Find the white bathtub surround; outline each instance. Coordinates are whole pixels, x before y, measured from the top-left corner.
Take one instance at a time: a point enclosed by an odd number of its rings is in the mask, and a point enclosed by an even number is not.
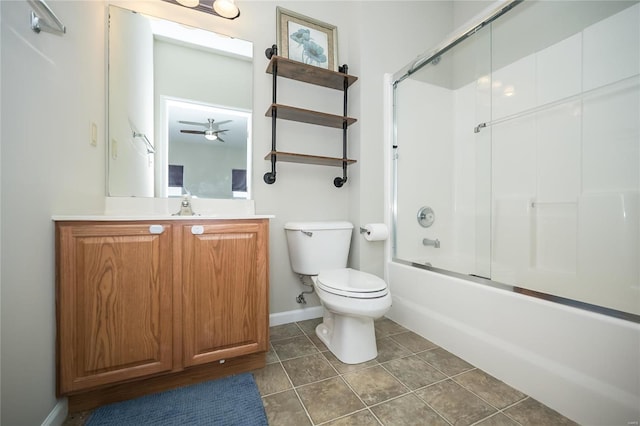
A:
[[[393,297],[393,305],[387,316],[528,395],[583,425],[621,425],[636,424],[640,417],[640,324],[625,321],[428,271],[391,262],[387,265],[390,290]]]
[[[492,127],[492,209],[493,255],[490,275],[494,280],[514,284],[537,291],[635,314],[640,314],[640,293],[638,288],[640,245],[639,183],[640,155],[640,4],[629,7],[586,27],[582,31],[524,57],[493,72],[492,109],[494,123],[507,116],[516,117]],[[517,116],[533,108],[542,108],[534,113]],[[512,87],[515,93],[505,93],[505,87]]]

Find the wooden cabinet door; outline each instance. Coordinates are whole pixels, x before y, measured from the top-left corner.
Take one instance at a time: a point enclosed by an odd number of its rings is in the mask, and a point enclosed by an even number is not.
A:
[[[183,245],[182,257],[183,313],[183,342],[185,367],[268,350],[268,220],[208,222],[202,225],[183,225],[182,233]]]
[[[172,238],[171,225],[164,224],[151,229],[149,223],[109,224],[58,222],[56,226],[57,236],[57,282],[59,390],[61,394],[166,371],[172,370]]]

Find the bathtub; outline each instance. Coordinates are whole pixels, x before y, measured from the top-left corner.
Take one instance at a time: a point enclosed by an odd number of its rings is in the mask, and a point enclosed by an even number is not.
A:
[[[393,305],[387,316],[400,324],[430,340],[488,373],[583,425],[637,425],[640,420],[640,324],[563,305],[463,279],[390,261],[385,272],[393,300]]]

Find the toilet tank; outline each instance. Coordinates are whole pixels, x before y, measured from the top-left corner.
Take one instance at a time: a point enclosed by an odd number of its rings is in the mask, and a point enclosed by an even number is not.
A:
[[[303,275],[317,275],[320,270],[346,268],[353,226],[350,222],[334,221],[332,222],[289,222],[284,225],[286,235],[291,267],[294,272]]]

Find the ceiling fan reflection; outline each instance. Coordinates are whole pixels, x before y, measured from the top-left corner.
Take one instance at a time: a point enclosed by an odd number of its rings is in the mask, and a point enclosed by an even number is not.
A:
[[[206,139],[212,141],[217,139],[221,142],[226,142],[220,137],[220,133],[226,132],[230,129],[218,129],[219,125],[231,122],[233,120],[226,120],[215,123],[215,120],[211,118],[208,118],[208,123],[204,123],[187,121],[178,121],[179,123],[188,125],[197,126],[201,126],[207,128],[204,130],[195,130],[181,129],[179,132],[189,134],[195,134],[204,135]]]

